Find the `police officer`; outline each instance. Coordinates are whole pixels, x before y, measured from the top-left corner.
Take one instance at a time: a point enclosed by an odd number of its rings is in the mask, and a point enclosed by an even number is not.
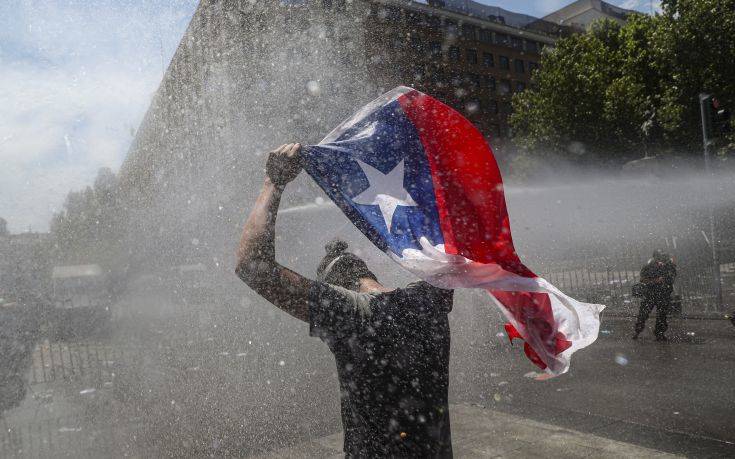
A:
[[[676,266],[672,258],[667,254],[659,250],[655,250],[652,257],[640,271],[640,281],[643,285],[642,298],[638,316],[635,326],[635,333],[632,339],[636,339],[645,327],[645,323],[654,306],[657,310],[654,333],[658,342],[668,340],[664,334],[668,328],[667,319],[671,304],[671,296],[673,292],[673,286],[676,275]]]

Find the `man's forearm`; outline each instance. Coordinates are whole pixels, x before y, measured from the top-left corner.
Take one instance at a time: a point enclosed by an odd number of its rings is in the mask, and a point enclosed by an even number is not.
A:
[[[238,270],[243,271],[252,269],[251,265],[256,264],[275,261],[275,223],[282,193],[281,189],[275,186],[267,177],[258,198],[244,226],[237,254],[238,260]]]
[[[237,252],[237,261],[236,274],[257,293],[282,310],[303,321],[309,321],[308,303],[307,298],[313,282],[277,263],[275,259],[275,223],[283,188],[296,177],[301,169],[300,159],[298,153],[301,145],[292,143],[283,145],[277,149],[270,152],[266,166],[267,178],[244,226]]]

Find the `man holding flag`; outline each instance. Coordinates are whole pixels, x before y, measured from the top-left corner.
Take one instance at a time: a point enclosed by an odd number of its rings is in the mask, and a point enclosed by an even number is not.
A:
[[[599,328],[599,313],[604,306],[577,302],[528,269],[520,260],[513,245],[501,176],[491,150],[480,132],[456,111],[427,95],[406,87],[398,87],[368,104],[326,136],[317,146],[285,145],[269,154],[266,183],[246,224],[238,253],[238,275],[262,296],[290,314],[310,323],[312,335],[322,337],[336,357],[342,394],[342,412],[347,456],[382,456],[387,455],[441,457],[452,456],[446,405],[449,332],[445,317],[451,308],[451,291],[456,288],[482,288],[509,320],[505,327],[509,339],[523,339],[525,355],[550,378],[568,371],[571,354],[595,341]],[[273,242],[275,219],[282,190],[304,168],[330,198],[372,243],[424,282],[393,291],[385,289],[359,258],[346,252],[346,246],[340,242],[327,246],[327,255],[317,270],[319,282],[311,281],[275,263]]]
[[[335,355],[340,385],[345,452],[347,457],[452,457],[448,404],[449,330],[447,315],[452,307],[453,292],[419,282],[402,289],[389,289],[380,284],[362,259],[346,251],[347,243],[336,240],[327,246],[327,253],[317,269],[318,281],[312,281],[278,264],[275,260],[275,221],[283,188],[301,171],[300,144],[287,144],[269,153],[265,183],[245,226],[238,253],[237,275],[263,297],[292,316],[309,323],[311,335],[320,337]]]

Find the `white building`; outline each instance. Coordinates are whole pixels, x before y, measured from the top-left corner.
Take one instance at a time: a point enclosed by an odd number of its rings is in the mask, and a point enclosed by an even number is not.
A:
[[[609,19],[624,25],[630,15],[638,13],[637,11],[621,8],[605,2],[601,0],[578,0],[542,18],[543,20],[557,24],[582,29],[588,29],[593,22],[603,19]]]

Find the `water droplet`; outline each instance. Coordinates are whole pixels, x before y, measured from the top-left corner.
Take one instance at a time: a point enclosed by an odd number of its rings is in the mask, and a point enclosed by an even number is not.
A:
[[[310,80],[307,84],[307,90],[310,95],[315,96],[319,96],[321,93],[321,89],[320,85],[317,81],[313,80]]]

